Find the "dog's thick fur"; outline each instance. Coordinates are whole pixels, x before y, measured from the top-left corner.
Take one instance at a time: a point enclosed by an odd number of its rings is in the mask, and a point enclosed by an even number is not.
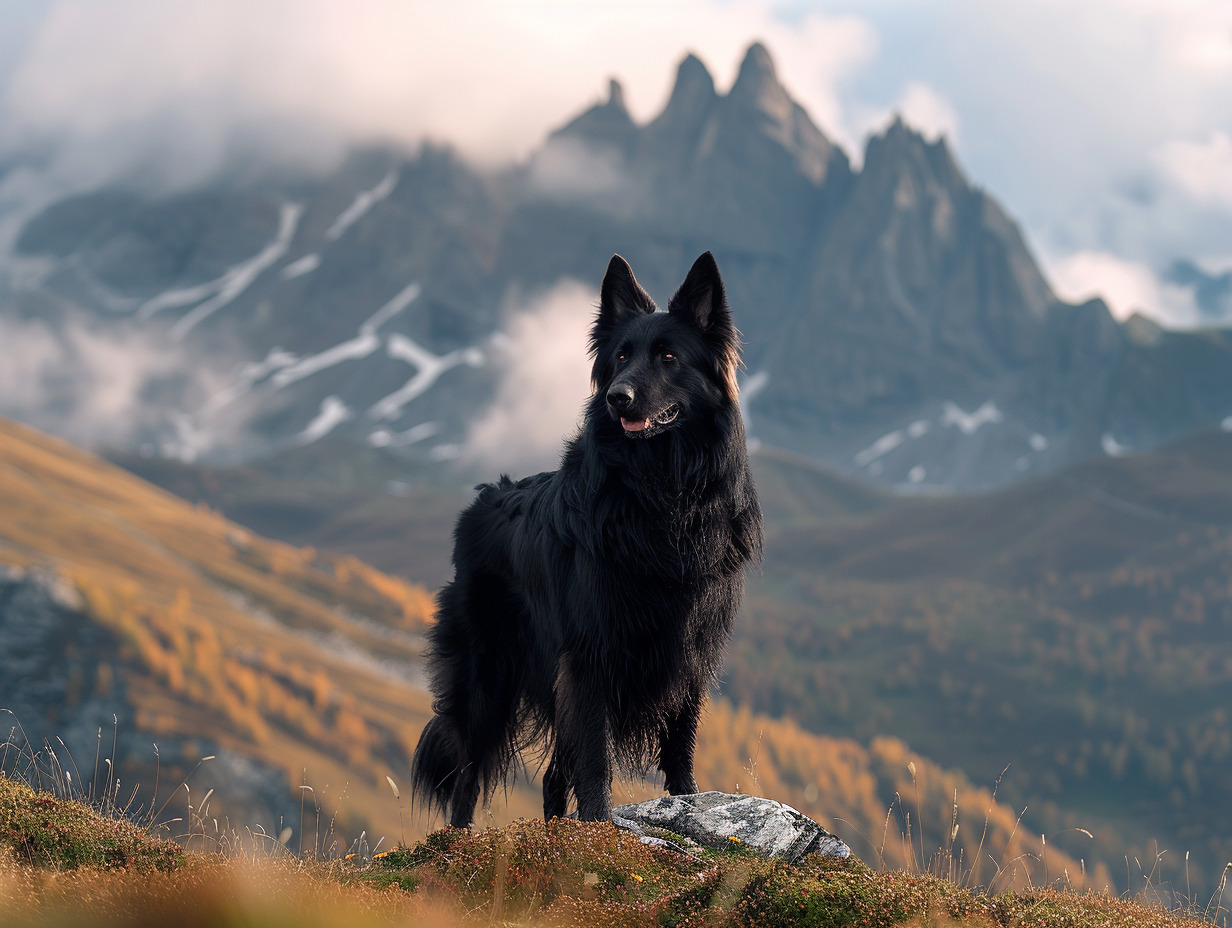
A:
[[[697,792],[693,763],[698,718],[742,598],[744,567],[762,555],[762,518],[749,469],[736,385],[739,346],[716,263],[708,252],[697,260],[665,312],[659,312],[622,257],[612,257],[590,338],[594,390],[579,434],[566,445],[560,470],[481,486],[476,501],[460,515],[455,534],[455,579],[442,590],[428,656],[435,715],[420,737],[411,768],[416,796],[445,811],[454,827],[471,823],[481,787],[486,797],[505,780],[521,748],[546,737],[551,754],[544,777],[544,818],[564,815],[571,792],[583,821],[610,818],[613,763],[658,764],[670,794]]]

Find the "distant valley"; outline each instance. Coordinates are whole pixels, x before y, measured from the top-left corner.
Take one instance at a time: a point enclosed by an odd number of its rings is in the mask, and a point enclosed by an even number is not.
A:
[[[354,557],[266,540],[200,504],[192,505],[70,446],[17,424],[0,419],[0,502],[8,518],[0,525],[0,665],[6,770],[79,795],[102,797],[164,822],[168,833],[207,849],[232,841],[284,840],[292,851],[328,855],[407,842],[440,823],[407,805],[396,785],[406,785],[407,760],[429,711],[420,668],[421,633],[431,620],[432,603],[423,588],[376,570]],[[1016,826],[1015,812],[960,772],[934,764],[897,738],[854,739],[819,736],[719,698],[710,707],[699,737],[698,776],[708,787],[774,796],[812,814],[846,837],[866,859],[906,865],[916,852],[906,838],[909,818],[939,846],[969,858],[982,846],[991,858],[982,878],[993,879],[999,865],[1022,861],[999,878],[1002,886],[1023,885],[1042,873],[1043,842]],[[500,823],[541,809],[534,780],[540,760],[532,750],[524,774],[496,796],[481,821]],[[655,794],[656,784],[622,778],[613,791],[624,802]],[[958,841],[946,841],[957,794],[968,830]],[[1080,862],[1053,848],[1051,861],[1078,871]],[[1091,880],[1111,881],[1110,870],[1091,861]],[[911,785],[911,804],[894,803]],[[987,818],[987,836],[975,827]]]
[[[726,661],[722,693],[728,700],[817,733],[866,741],[889,735],[989,786],[1009,764],[997,795],[1057,837],[1057,847],[1113,867],[1126,847],[1153,859],[1152,843],[1187,852],[1208,877],[1230,851],[1220,797],[1231,793],[1232,722],[1227,715],[1232,686],[1232,434],[1215,429],[1144,455],[1094,461],[992,493],[954,497],[898,497],[819,468],[802,458],[766,450],[754,456],[755,473],[767,519],[767,564],[751,581],[748,601]],[[393,498],[382,492],[307,492],[283,477],[130,458],[126,463],[141,474],[242,518],[257,518],[265,531],[289,531],[299,544],[319,542],[373,555],[384,569],[433,584],[448,576],[450,505],[461,507],[465,493]]]

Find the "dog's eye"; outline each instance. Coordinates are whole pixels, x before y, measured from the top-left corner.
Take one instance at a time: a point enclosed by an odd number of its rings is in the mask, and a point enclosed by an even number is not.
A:
[[[665,361],[672,362],[677,359],[675,353],[669,350],[664,350],[661,354],[661,358]]]
[[[617,359],[618,363],[622,363],[626,361],[627,357],[626,353],[623,351],[618,354]]]

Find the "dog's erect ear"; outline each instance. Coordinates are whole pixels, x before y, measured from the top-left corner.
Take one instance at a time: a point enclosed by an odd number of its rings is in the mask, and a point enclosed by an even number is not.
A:
[[[686,278],[668,304],[669,312],[675,313],[692,321],[704,330],[730,325],[730,315],[727,308],[725,292],[716,262],[711,253],[707,251],[695,261]]]
[[[611,258],[601,286],[600,305],[600,321],[616,325],[628,318],[648,313],[653,313],[657,307],[653,300],[637,281],[629,264],[624,258],[617,254]]]
[[[637,281],[627,261],[617,254],[612,256],[601,286],[599,310],[590,332],[590,352],[598,366],[600,349],[615,329],[625,321],[646,314],[655,312],[657,308],[653,300]],[[602,378],[597,365],[592,377],[597,382]]]
[[[740,366],[740,336],[734,325],[727,305],[725,292],[715,259],[710,252],[706,252],[695,261],[686,278],[668,304],[669,312],[699,327],[710,346],[715,362],[715,374],[731,402],[738,403],[737,371]]]

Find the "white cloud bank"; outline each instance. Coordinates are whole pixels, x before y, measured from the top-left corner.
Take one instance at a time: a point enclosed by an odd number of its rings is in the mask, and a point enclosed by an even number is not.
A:
[[[14,320],[0,317],[0,346],[4,346],[0,370],[0,415],[16,418],[87,447],[120,447],[167,427],[167,403],[179,400],[185,409],[200,403],[220,383],[206,382],[209,375],[156,335],[107,327],[96,329],[79,320],[54,324],[40,319]],[[185,371],[194,371],[194,379],[186,378]]]
[[[671,0],[621,3],[547,0],[353,0],[23,0],[0,8],[0,152],[39,153],[42,177],[12,171],[0,181],[0,250],[18,184],[46,199],[57,190],[130,175],[171,184],[192,183],[239,155],[261,150],[324,168],[357,139],[448,140],[479,164],[521,159],[553,128],[605,94],[607,77],[619,77],[634,117],[646,120],[663,106],[677,62],[690,50],[702,57],[725,90],[749,41],[762,40],[771,48],[783,81],[825,131],[858,160],[863,137],[897,112],[931,137],[946,134],[972,179],[1004,202],[1039,250],[1070,258],[1072,276],[1124,289],[1122,262],[1159,273],[1175,259],[1228,250],[1214,243],[1232,239],[1232,5],[1224,0],[1027,0],[1009,5],[980,2],[855,4],[841,0]],[[1177,311],[1146,305],[1160,317]],[[1118,308],[1132,298],[1112,295]]]
[[[1183,327],[1198,325],[1204,321],[1190,291],[1162,281],[1150,267],[1108,253],[1085,250],[1069,255],[1044,260],[1045,270],[1058,296],[1066,301],[1079,303],[1098,297],[1105,301],[1116,318],[1123,321],[1135,313],[1148,315],[1170,326]]]
[[[1232,136],[1223,131],[1213,131],[1205,142],[1174,140],[1163,145],[1157,152],[1157,161],[1168,178],[1186,195],[1201,206],[1232,211]]]
[[[508,322],[505,337],[498,340],[493,358],[502,378],[493,403],[470,427],[465,456],[470,462],[518,475],[556,467],[565,441],[576,433],[587,401],[591,394],[587,334],[598,304],[598,292],[592,287],[567,278],[545,292],[510,300],[506,308]]]
[[[522,157],[551,130],[599,95],[610,75],[622,79],[631,109],[645,120],[666,100],[675,64],[691,49],[716,68],[719,84],[729,83],[744,48],[757,37],[769,41],[790,84],[824,126],[842,136],[844,117],[838,84],[852,69],[867,62],[876,48],[873,32],[860,18],[809,13],[790,25],[779,20],[767,3],[743,0],[717,6],[703,0],[627,5],[553,2],[358,0],[345,4],[323,0],[48,0],[43,16],[3,91],[6,141],[41,139],[76,145],[75,157],[86,160],[88,148],[113,171],[140,169],[153,154],[191,179],[214,166],[245,139],[285,149],[282,154],[325,158],[355,138],[448,139],[480,163]]]

